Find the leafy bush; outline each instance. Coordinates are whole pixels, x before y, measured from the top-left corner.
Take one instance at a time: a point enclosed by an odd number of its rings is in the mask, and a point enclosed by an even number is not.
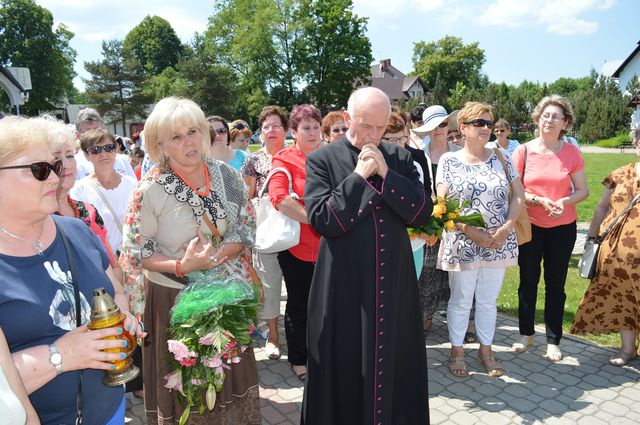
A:
[[[599,140],[596,142],[596,146],[606,148],[618,148],[624,142],[629,142],[630,140],[628,134],[619,134],[611,138]]]

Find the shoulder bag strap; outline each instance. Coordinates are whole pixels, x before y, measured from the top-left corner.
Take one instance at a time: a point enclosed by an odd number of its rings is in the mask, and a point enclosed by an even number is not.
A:
[[[526,164],[528,152],[526,145],[524,145],[524,152],[523,165],[523,169],[521,177],[521,181],[524,186],[524,178],[526,170]]]
[[[89,182],[91,186],[94,190],[100,197],[111,213],[118,228],[118,229],[122,235],[122,233],[123,225],[112,207],[110,203],[105,196],[100,190],[98,186],[93,181],[89,180]]]
[[[54,217],[54,222],[63,242],[71,275],[72,282],[74,290],[74,294],[76,310],[76,327],[78,328],[82,326],[82,315],[80,298],[80,294],[78,286],[77,277],[74,264],[73,257],[68,239],[62,227],[58,225]],[[79,388],[77,398],[77,404],[76,425],[79,425],[83,423],[82,405],[83,404],[82,395],[82,371],[81,369],[80,374]]]
[[[614,220],[606,229],[600,237],[596,238],[596,243],[602,243],[607,236],[613,229],[619,221],[633,206],[637,202],[640,197],[640,192],[634,196],[634,197],[621,213],[617,216]]]
[[[269,181],[274,174],[278,172],[284,172],[288,178],[289,182],[288,191],[291,197],[295,199],[300,199],[298,195],[293,191],[292,184],[292,177],[290,173],[286,168],[282,167],[276,167],[271,170],[268,175],[263,185],[260,189],[258,193],[258,197],[262,197],[265,190],[268,185]]]

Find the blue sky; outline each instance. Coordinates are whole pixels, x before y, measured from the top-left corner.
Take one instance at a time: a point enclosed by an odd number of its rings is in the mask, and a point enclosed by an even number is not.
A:
[[[485,52],[486,60],[483,69],[491,81],[517,84],[524,80],[543,82],[551,82],[561,77],[581,77],[587,75],[592,67],[599,72],[605,62],[625,59],[635,48],[640,38],[637,28],[640,22],[640,4],[635,0],[354,0],[354,8],[357,15],[369,17],[368,35],[372,43],[373,55],[376,62],[389,57],[395,67],[406,73],[413,69],[412,56],[414,43],[420,41],[434,41],[449,35],[461,37],[465,43],[477,42]],[[194,32],[204,32],[212,9],[210,0],[137,0],[35,0],[39,4],[50,10],[56,23],[64,23],[76,34],[70,45],[78,51],[76,71],[81,77],[87,77],[82,62],[99,60],[102,40],[122,38],[147,15],[158,15],[168,20],[184,42],[190,41]],[[76,86],[82,89],[80,78],[75,79]]]

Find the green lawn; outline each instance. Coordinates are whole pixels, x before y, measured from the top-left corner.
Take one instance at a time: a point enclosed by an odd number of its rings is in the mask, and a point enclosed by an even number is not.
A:
[[[585,171],[590,192],[589,197],[578,205],[578,221],[591,222],[592,214],[603,192],[602,179],[616,169],[637,160],[636,154],[600,153],[584,153],[585,165]],[[565,289],[567,296],[564,319],[563,330],[568,333],[589,281],[579,276],[577,269],[578,256],[573,256],[571,261]],[[518,267],[511,267],[507,271],[501,293],[498,299],[498,312],[516,317],[518,316],[518,296],[517,292],[519,283]],[[619,337],[617,333],[606,335],[586,335],[585,338],[599,344],[612,347],[619,347]],[[544,281],[542,277],[538,290],[538,295],[536,311],[536,323],[540,325],[544,324]]]
[[[585,172],[590,192],[589,197],[577,205],[578,217],[578,221],[583,222],[590,222],[596,206],[602,195],[604,187],[600,182],[614,170],[624,165],[628,164],[637,160],[637,156],[632,153],[626,153],[622,154],[614,153],[584,153],[583,157],[585,160]]]

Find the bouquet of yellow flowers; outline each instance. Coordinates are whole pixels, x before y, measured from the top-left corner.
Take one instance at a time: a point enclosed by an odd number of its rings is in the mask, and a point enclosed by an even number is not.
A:
[[[456,223],[463,223],[482,228],[487,227],[481,214],[477,213],[466,215],[462,215],[460,211],[470,206],[470,200],[464,200],[460,201],[446,196],[444,197],[437,197],[433,209],[432,215],[430,220],[426,225],[414,228],[407,228],[410,238],[423,238],[429,246],[433,246],[437,241],[442,239],[443,231],[454,231]]]

